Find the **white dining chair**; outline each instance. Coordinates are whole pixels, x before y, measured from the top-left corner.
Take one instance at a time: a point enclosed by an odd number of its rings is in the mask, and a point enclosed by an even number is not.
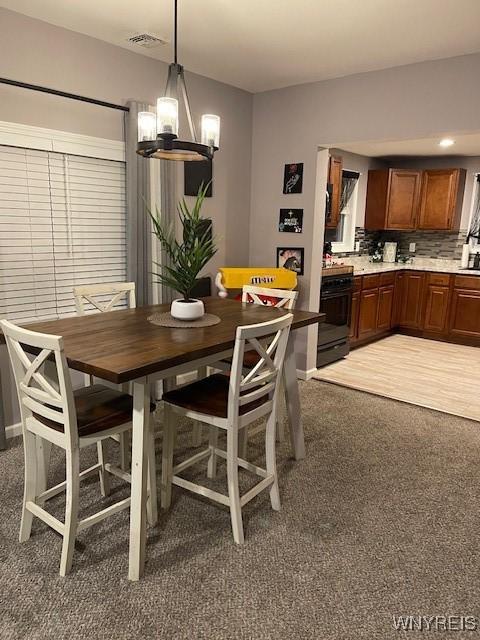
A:
[[[79,521],[79,481],[98,472],[102,485],[108,485],[108,474],[114,474],[131,483],[131,475],[102,461],[81,472],[79,468],[79,452],[81,448],[97,443],[113,435],[126,433],[132,429],[133,400],[129,394],[98,384],[73,391],[63,345],[62,337],[34,332],[17,326],[3,319],[0,324],[4,335],[14,373],[21,414],[25,462],[25,484],[19,541],[24,542],[30,538],[34,515],[39,518],[63,537],[60,567],[60,575],[64,576],[71,570],[76,534],[81,531],[130,506],[130,497],[125,498]],[[41,486],[35,446],[38,438],[64,449],[66,456],[66,480],[49,489]],[[152,428],[148,434],[148,496],[147,511],[148,521],[153,525],[157,519],[157,504],[155,470],[155,453]],[[46,501],[66,491],[65,521],[61,522],[44,508]],[[45,372],[47,362],[49,366],[48,378]]]
[[[129,309],[136,308],[135,282],[120,282],[118,283],[105,283],[77,286],[73,290],[77,315],[84,316],[87,310],[86,303],[89,303],[93,309],[102,313],[113,310],[116,304],[125,298]],[[120,467],[123,471],[127,471],[129,466],[129,433],[125,432],[114,437],[119,443],[120,449]],[[93,385],[94,381],[93,376],[86,374],[84,383],[88,386]],[[99,458],[103,458],[103,444],[100,440],[97,445]],[[122,391],[129,392],[129,385],[122,385]]]
[[[164,397],[164,435],[162,464],[161,505],[166,509],[170,507],[172,484],[193,492],[229,507],[234,540],[241,545],[244,541],[241,508],[264,489],[269,488],[272,509],[280,510],[280,500],[276,467],[275,444],[275,424],[280,378],[293,314],[288,314],[272,321],[237,328],[230,376],[218,373],[186,386],[166,393]],[[173,466],[174,446],[176,427],[175,416],[188,417],[211,426],[208,448]],[[239,432],[247,428],[249,424],[262,418],[266,420],[265,436],[266,458],[266,470],[239,458],[238,451]],[[226,459],[228,485],[228,496],[185,479],[178,474],[194,464],[208,458],[207,476],[212,478],[216,477],[217,457]],[[240,497],[238,473],[240,467],[263,478],[255,486]],[[244,353],[249,347],[258,354],[258,362],[246,374],[244,366]],[[226,430],[227,446],[226,451],[218,448],[218,429]]]
[[[259,287],[251,285],[244,285],[242,289],[242,302],[257,304],[265,306],[267,301],[273,306],[277,308],[283,308],[287,310],[293,310],[295,306],[298,295],[298,291]],[[277,412],[277,419],[276,432],[278,441],[283,443],[285,436],[284,426],[285,420],[285,414],[281,400],[285,401],[285,392],[283,382],[283,378],[281,378],[281,387],[278,396],[279,400],[279,404]],[[258,433],[262,426],[250,429],[244,429],[240,434],[239,450],[242,458],[246,458],[249,437]],[[258,360],[258,353],[254,350],[245,351],[244,358],[244,365],[247,370],[255,365]],[[231,366],[231,357],[215,365],[215,368],[225,371],[229,371]]]

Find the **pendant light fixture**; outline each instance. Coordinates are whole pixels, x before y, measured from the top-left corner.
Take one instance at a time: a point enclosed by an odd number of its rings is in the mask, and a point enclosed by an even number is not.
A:
[[[209,114],[202,115],[201,122],[201,142],[197,141],[195,126],[190,109],[184,74],[184,67],[177,62],[177,0],[174,0],[174,62],[169,65],[165,95],[157,99],[156,113],[150,112],[138,112],[138,136],[137,153],[147,158],[156,158],[180,161],[202,161],[213,158],[214,153],[219,147],[220,119],[217,115]],[[178,140],[178,132],[179,96],[183,100],[190,130],[191,140]]]

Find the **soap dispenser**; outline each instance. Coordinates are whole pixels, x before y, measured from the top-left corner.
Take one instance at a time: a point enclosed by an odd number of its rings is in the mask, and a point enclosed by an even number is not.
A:
[[[476,270],[480,270],[480,252],[477,252],[474,258],[473,265],[473,269]]]

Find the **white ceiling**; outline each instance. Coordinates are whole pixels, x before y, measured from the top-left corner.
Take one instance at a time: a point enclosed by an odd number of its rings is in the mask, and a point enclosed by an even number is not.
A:
[[[439,137],[410,140],[361,142],[357,143],[341,143],[327,146],[370,157],[411,156],[480,156],[480,132],[457,135],[446,132],[446,134]],[[447,148],[443,148],[438,145],[441,138],[448,138],[454,139],[455,144]]]
[[[254,92],[423,61],[480,51],[480,0],[179,0],[179,59],[189,70]],[[171,61],[171,47],[167,45],[148,51],[125,43],[125,39],[135,33],[149,31],[171,41],[173,0],[0,0],[0,6],[149,55],[167,62]]]

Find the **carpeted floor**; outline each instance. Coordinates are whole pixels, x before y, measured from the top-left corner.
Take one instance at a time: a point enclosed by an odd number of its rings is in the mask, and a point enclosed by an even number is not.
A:
[[[18,438],[0,457],[0,639],[81,639],[264,640],[347,640],[396,638],[404,634],[393,630],[393,615],[480,615],[480,424],[317,381],[301,384],[307,449],[306,461],[291,462],[287,444],[278,451],[282,512],[272,512],[266,493],[245,507],[246,544],[237,548],[231,537],[228,511],[176,490],[171,511],[161,516],[158,526],[149,532],[148,559],[145,578],[137,584],[127,582],[128,513],[119,514],[78,536],[85,549],[75,554],[73,572],[65,580],[58,576],[61,540],[36,519],[32,539],[23,545],[17,543],[22,487],[22,449]],[[99,503],[98,484],[92,481],[85,486],[83,504]],[[61,455],[54,458],[52,481],[61,477]],[[250,458],[260,461],[257,435],[250,447]],[[472,633],[455,632],[441,637],[472,637]],[[60,514],[61,498],[51,506]],[[84,465],[94,452],[86,450]]]

